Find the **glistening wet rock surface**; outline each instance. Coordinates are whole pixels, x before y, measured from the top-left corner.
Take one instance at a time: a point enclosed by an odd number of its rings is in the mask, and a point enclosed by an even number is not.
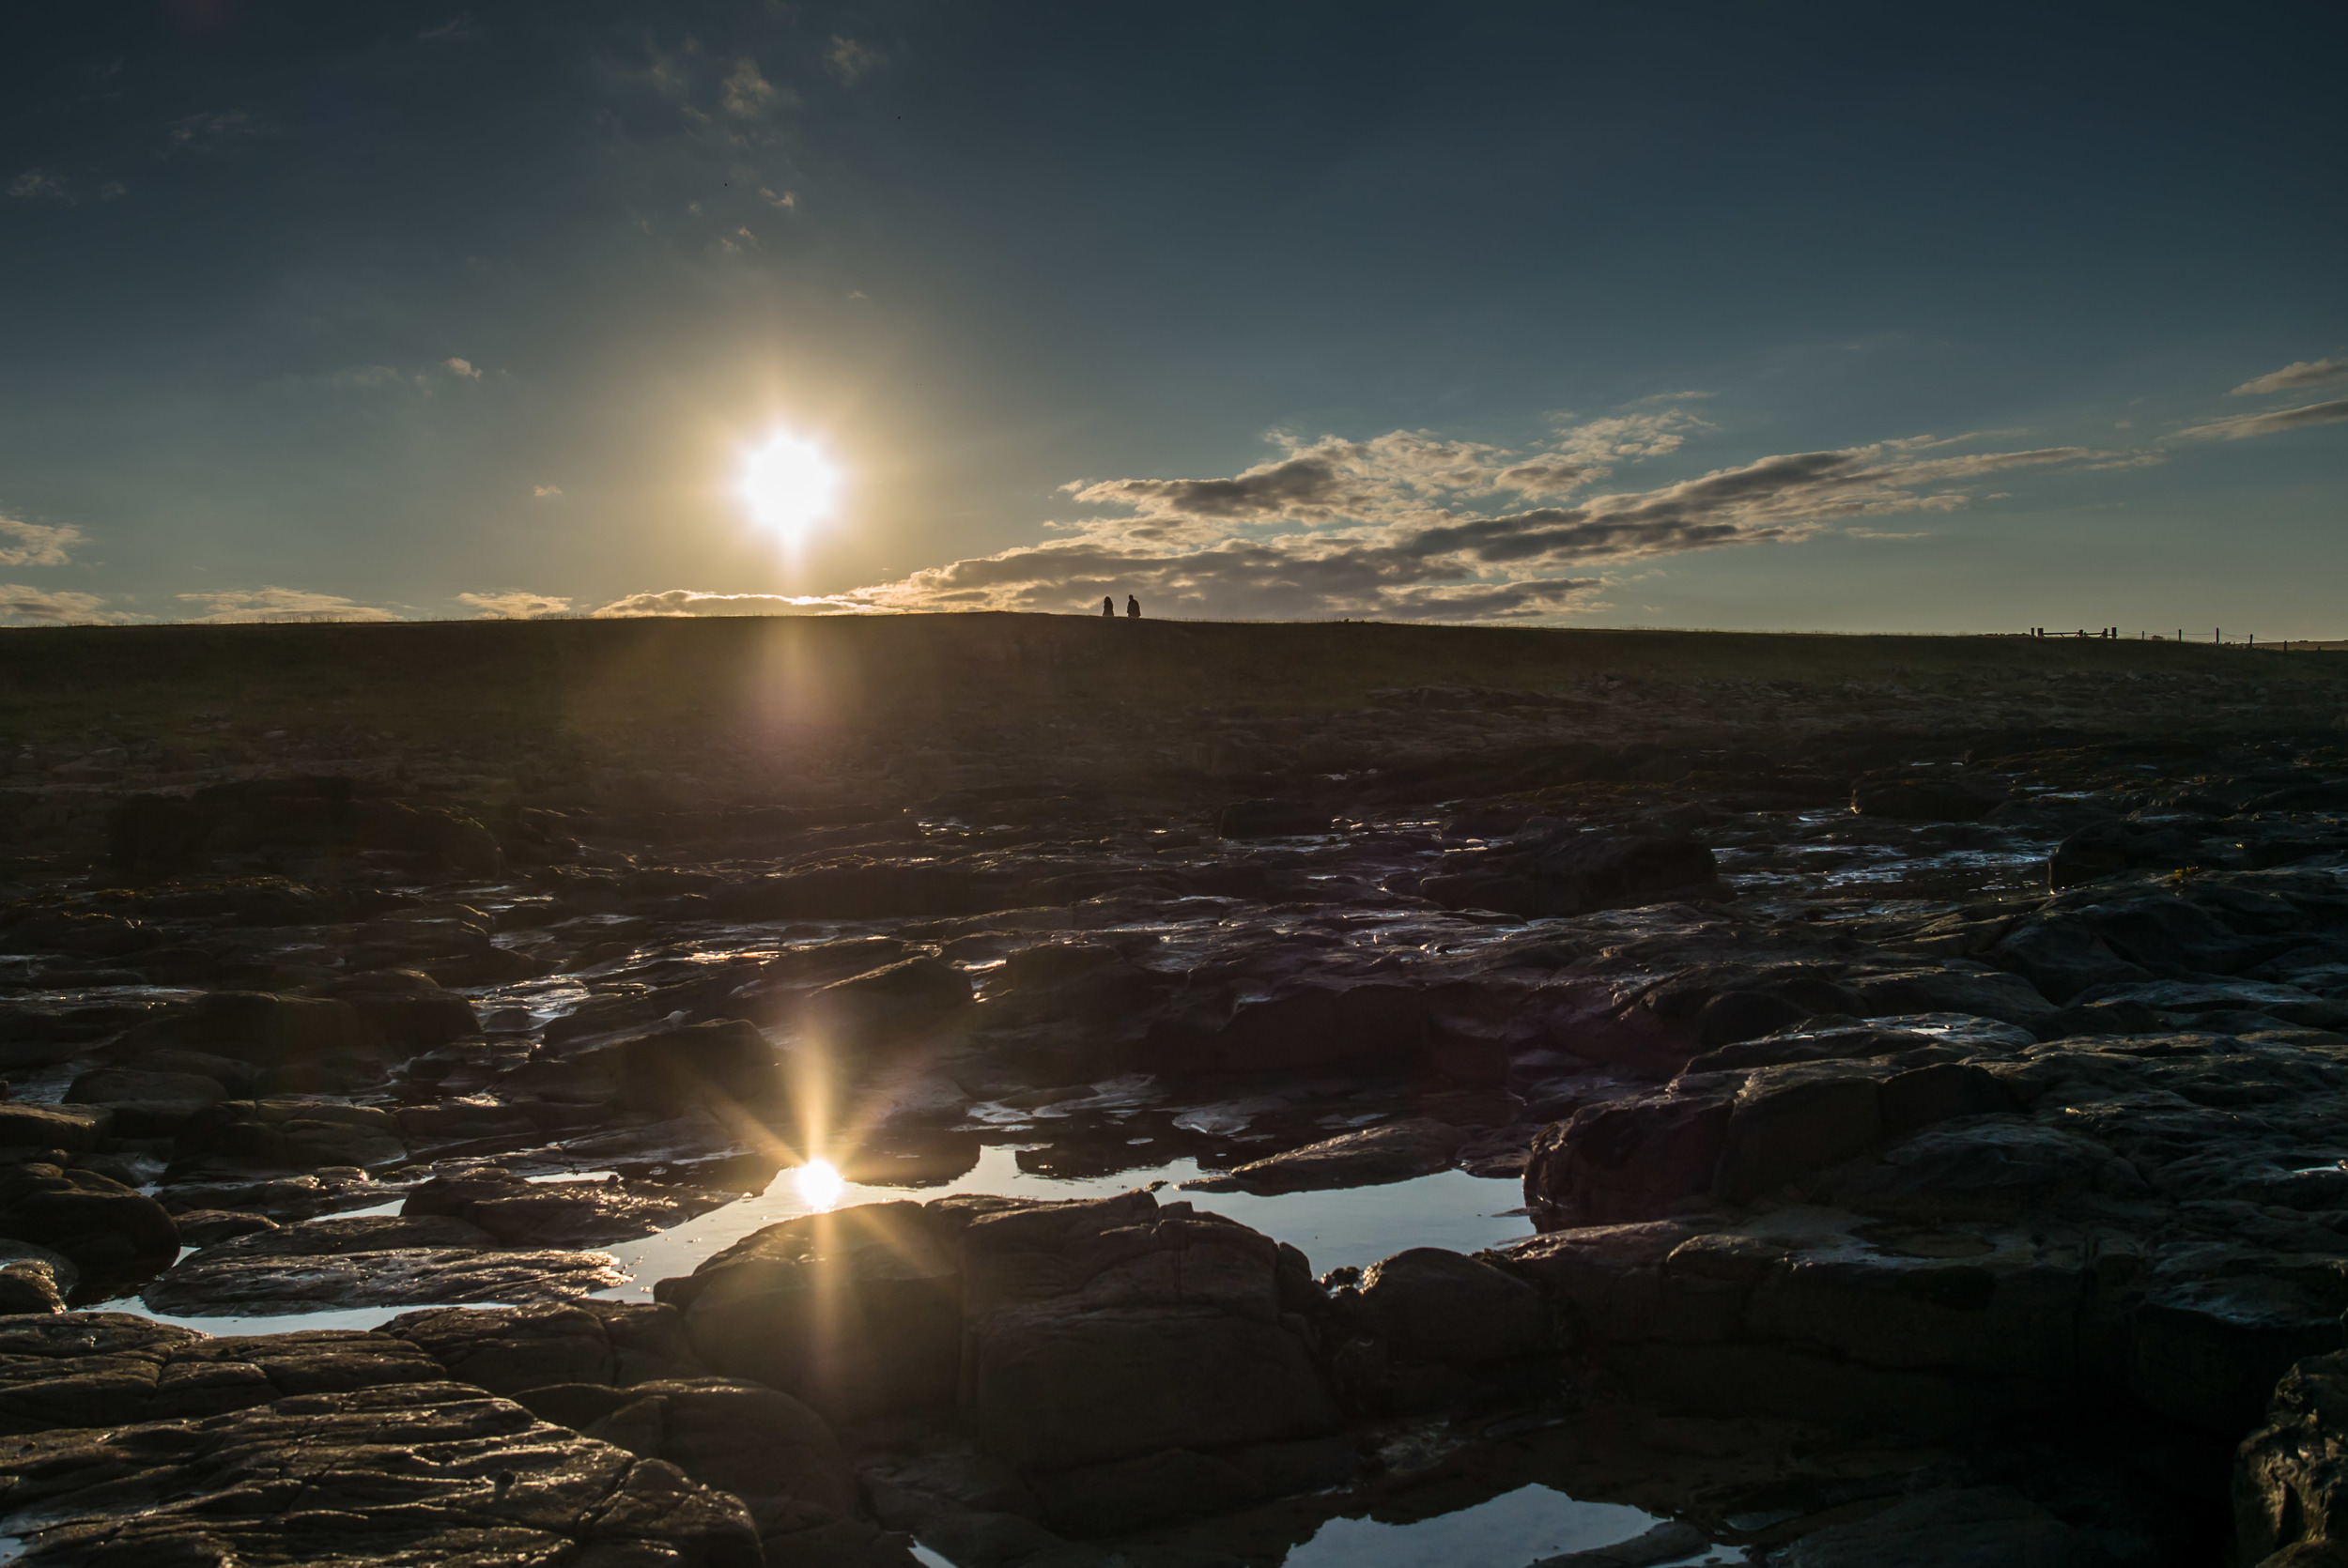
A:
[[[1248,707],[1213,681],[1143,715],[1085,685],[1083,628],[1009,623],[967,671],[695,730],[396,743],[317,727],[165,747],[106,780],[23,770],[0,941],[0,1412],[32,1444],[8,1461],[1,1523],[37,1560],[174,1561],[211,1541],[258,1562],[321,1549],[297,1481],[348,1514],[350,1558],[902,1563],[911,1535],[957,1563],[1278,1563],[1499,1506],[1530,1511],[1524,1560],[2038,1560],[2153,1565],[2329,1550],[2334,1367],[2348,1287],[2348,771],[2336,680],[2282,657],[2010,646],[1964,669],[1657,679],[1595,668],[1498,684],[1297,694]],[[1524,1240],[1493,1248],[1492,1201],[1357,1255],[1307,1247],[1332,1193],[1423,1214],[1420,1193],[1478,1176],[1521,1179]],[[396,1483],[364,1499],[331,1478],[380,1462]]]

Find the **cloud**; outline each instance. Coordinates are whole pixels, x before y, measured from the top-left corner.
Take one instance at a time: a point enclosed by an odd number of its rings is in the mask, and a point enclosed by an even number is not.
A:
[[[54,202],[68,206],[80,206],[85,200],[112,201],[127,194],[127,188],[117,180],[102,183],[87,195],[84,195],[84,188],[67,176],[52,168],[28,168],[9,180],[5,189],[7,196],[16,200]]]
[[[190,617],[193,622],[216,623],[318,621],[389,622],[403,619],[386,609],[360,605],[340,596],[275,587],[258,589],[181,593],[175,596],[181,602],[206,607],[210,613]]]
[[[1710,423],[1682,409],[1669,408],[1657,411],[1608,417],[1560,429],[1557,449],[1593,463],[1638,459],[1667,454],[1680,449],[1691,432],[1713,428]],[[1703,394],[1675,394],[1689,398]]]
[[[826,57],[829,67],[843,82],[852,83],[867,72],[885,62],[884,56],[852,38],[835,35],[831,38]]]
[[[187,152],[209,155],[222,153],[270,133],[272,128],[264,118],[247,110],[230,110],[194,114],[173,122],[165,129],[164,152],[166,157]]]
[[[2278,370],[2246,382],[2231,390],[2229,396],[2266,394],[2323,383],[2348,376],[2348,360],[2328,359],[2315,361],[2295,361]]]
[[[787,210],[795,209],[797,204],[796,193],[789,191],[779,192],[769,188],[761,186],[758,191],[759,196],[776,208]]]
[[[725,111],[738,118],[752,119],[759,117],[780,99],[777,89],[765,78],[752,59],[746,56],[737,59],[732,71],[720,84],[720,102]]]
[[[821,615],[864,611],[873,607],[851,595],[796,597],[750,593],[732,594],[683,590],[635,592],[591,611],[595,618],[638,617],[696,617]]]
[[[1594,607],[1605,579],[1568,573],[1701,550],[1799,543],[1841,519],[1960,510],[1973,499],[1965,484],[1987,475],[2028,467],[2091,467],[2140,460],[2136,454],[2074,447],[1952,453],[1953,441],[1922,437],[1833,451],[1774,455],[1647,490],[1592,495],[1571,503],[1478,509],[1489,495],[1541,500],[1609,471],[1589,457],[1635,457],[1674,447],[1691,426],[1661,416],[1624,416],[1574,426],[1564,436],[1583,456],[1559,451],[1526,453],[1401,430],[1366,441],[1279,439],[1288,454],[1227,479],[1112,480],[1071,486],[1076,500],[1124,507],[1133,515],[1059,525],[1078,536],[942,565],[844,596],[880,608],[1085,610],[1105,594],[1137,593],[1155,614],[1244,617],[1348,615],[1422,620],[1538,618]]]
[[[455,595],[457,601],[480,611],[483,619],[531,619],[563,614],[569,609],[571,602],[567,597],[542,594],[522,591],[505,591],[488,594],[465,592]]]
[[[0,515],[0,566],[55,566],[69,563],[70,547],[86,542],[86,537],[71,525],[52,526],[37,524]]]
[[[21,623],[27,623],[54,624],[125,620],[132,617],[104,612],[100,607],[104,602],[100,596],[79,592],[48,591],[20,584],[0,584],[0,620]]]
[[[2348,420],[2348,398],[2287,409],[2228,417],[2176,432],[2177,436],[2235,439]]]
[[[13,199],[66,201],[70,199],[67,184],[63,177],[51,170],[33,168],[24,171],[14,177],[7,188],[7,194]]]
[[[481,379],[483,372],[467,360],[462,358],[453,357],[442,361],[443,366],[459,377],[469,378],[477,381]]]
[[[533,499],[556,499],[564,495],[562,487],[555,484],[541,484],[533,486]]]

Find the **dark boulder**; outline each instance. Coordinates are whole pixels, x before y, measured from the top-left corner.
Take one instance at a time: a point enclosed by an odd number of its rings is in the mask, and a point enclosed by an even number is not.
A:
[[[689,1276],[659,1281],[656,1299],[681,1311],[695,1350],[713,1370],[779,1387],[836,1421],[952,1402],[960,1373],[962,1275],[951,1238],[919,1205],[891,1202],[805,1216],[756,1231],[705,1261]]]
[[[1508,1361],[1537,1354],[1552,1346],[1548,1311],[1537,1290],[1522,1279],[1480,1259],[1435,1248],[1415,1248],[1384,1259],[1365,1271],[1358,1289],[1357,1314],[1398,1355],[1420,1360],[1475,1363]]]
[[[158,1201],[122,1183],[87,1170],[66,1171],[41,1162],[0,1167],[0,1237],[29,1242],[63,1255],[90,1274],[112,1279],[166,1267],[177,1254],[180,1244],[175,1221]]]
[[[612,1285],[626,1278],[605,1253],[499,1249],[490,1236],[473,1225],[447,1217],[363,1216],[306,1221],[215,1243],[178,1262],[147,1285],[141,1297],[153,1311],[182,1315],[289,1314],[331,1308],[410,1305],[483,1299],[522,1301],[558,1299]]]
[[[1317,1437],[1336,1430],[1339,1414],[1293,1317],[1283,1317],[1280,1251],[1271,1239],[1231,1221],[1135,1192],[1110,1199],[1005,1207],[973,1217],[964,1236],[967,1357],[963,1377],[964,1403],[984,1445],[1017,1465],[1044,1471],[1099,1465],[1172,1450],[1203,1451]]]

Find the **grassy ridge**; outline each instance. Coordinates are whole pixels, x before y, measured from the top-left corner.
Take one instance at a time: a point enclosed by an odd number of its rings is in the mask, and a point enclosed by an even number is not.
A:
[[[1212,623],[994,613],[873,618],[780,618],[26,628],[0,631],[0,734],[18,742],[168,732],[216,715],[242,731],[351,730],[431,740],[462,734],[606,733],[617,729],[691,730],[751,723],[908,723],[924,714],[1009,701],[1175,713],[1244,704],[1271,709],[1352,706],[1378,689],[1439,684],[1557,691],[1602,673],[1649,681],[1985,682],[2047,671],[2196,673],[2250,684],[2348,684],[2348,653],[2267,654],[2235,647],[2102,639],[1451,627],[1362,623]]]

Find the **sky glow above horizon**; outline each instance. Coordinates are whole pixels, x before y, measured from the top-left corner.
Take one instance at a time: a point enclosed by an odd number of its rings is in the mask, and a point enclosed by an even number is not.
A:
[[[2348,101],[2330,81],[2348,15],[2319,4],[2208,9],[1675,6],[1624,8],[718,3],[301,6],[283,0],[23,8],[0,22],[0,622],[1065,609],[1135,593],[1150,615],[1893,630],[2223,626],[2271,638],[2348,635],[2335,586],[2348,561]]]

